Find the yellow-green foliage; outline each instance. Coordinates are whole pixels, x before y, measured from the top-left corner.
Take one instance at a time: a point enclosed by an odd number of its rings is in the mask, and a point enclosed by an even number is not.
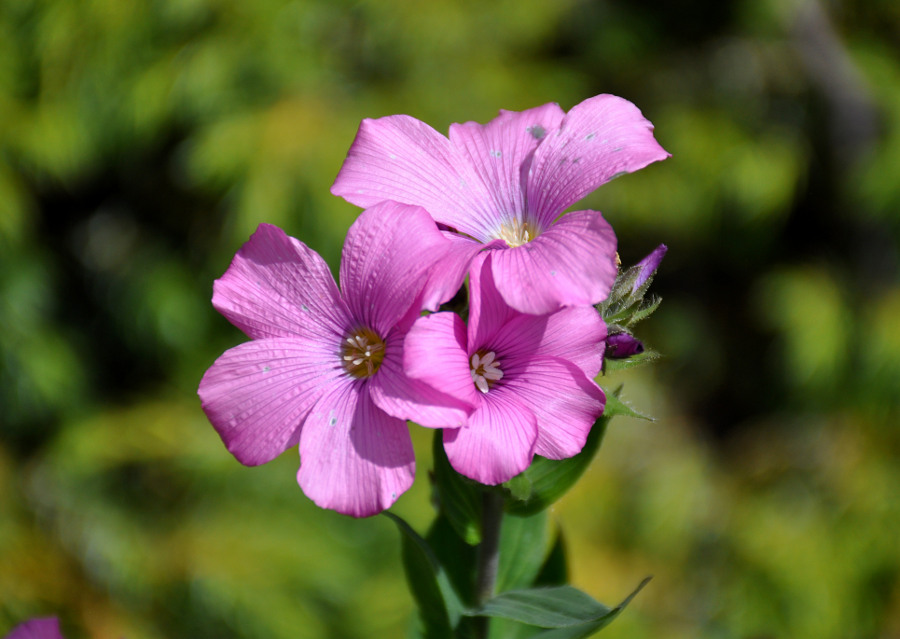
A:
[[[614,92],[636,102],[673,158],[616,181],[586,199],[616,227],[624,263],[633,263],[662,241],[670,249],[653,286],[666,300],[639,335],[666,356],[651,369],[617,373],[627,399],[656,423],[615,418],[595,464],[552,513],[568,541],[574,584],[607,603],[619,601],[648,573],[657,576],[605,635],[631,639],[782,637],[890,637],[900,634],[900,501],[900,408],[900,66],[897,3],[665,2],[475,0],[3,0],[0,4],[0,634],[27,617],[58,614],[70,639],[403,637],[413,605],[403,582],[396,529],[383,517],[358,522],[312,506],[295,484],[296,451],[258,469],[243,468],[228,454],[198,406],[196,383],[218,354],[244,339],[209,304],[212,283],[259,222],[278,224],[338,265],[342,238],[358,211],[328,192],[361,118],[408,112],[444,132],[451,121],[487,121],[498,111],[557,101],[566,109],[595,93]],[[413,428],[419,463],[416,485],[395,508],[422,531],[429,521],[429,432]],[[821,37],[840,62],[824,76],[799,55],[806,38]],[[834,23],[804,31],[800,7],[822,5]]]

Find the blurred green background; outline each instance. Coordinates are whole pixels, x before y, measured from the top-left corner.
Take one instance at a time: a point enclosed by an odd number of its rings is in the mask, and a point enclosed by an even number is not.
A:
[[[487,121],[501,108],[518,110],[556,100],[566,109],[596,93],[611,92],[633,100],[656,125],[657,138],[674,157],[601,188],[585,204],[602,211],[617,229],[623,263],[632,264],[662,241],[671,247],[653,287],[666,301],[638,334],[667,357],[654,367],[618,374],[626,399],[657,422],[616,419],[587,477],[552,511],[569,545],[574,583],[602,601],[617,602],[649,573],[656,578],[603,636],[614,638],[900,638],[900,253],[900,4],[893,0],[688,0],[678,3],[644,0],[431,0],[1,0],[0,25],[0,634],[29,616],[59,614],[68,639],[395,637],[404,635],[413,605],[403,582],[396,529],[383,517],[357,521],[315,508],[295,486],[296,452],[256,469],[243,468],[229,455],[202,413],[195,392],[200,376],[221,352],[245,339],[210,306],[211,284],[260,221],[278,224],[337,264],[344,233],[358,211],[328,192],[361,118],[408,112],[444,132],[452,121]],[[416,429],[417,483],[394,509],[422,530],[429,522],[429,433]]]

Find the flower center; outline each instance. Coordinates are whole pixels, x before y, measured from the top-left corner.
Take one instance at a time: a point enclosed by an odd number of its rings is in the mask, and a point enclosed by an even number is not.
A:
[[[540,233],[533,223],[516,220],[508,220],[502,224],[497,234],[498,239],[502,239],[511,247],[518,247],[536,238]]]
[[[497,361],[495,352],[491,351],[479,351],[472,355],[471,360],[471,368],[470,373],[475,386],[483,393],[487,393],[492,385],[502,378],[503,374],[499,367],[499,361]]]
[[[385,347],[384,342],[375,332],[367,328],[362,328],[354,331],[343,341],[342,354],[344,368],[352,376],[358,378],[371,377],[379,368],[384,358]]]

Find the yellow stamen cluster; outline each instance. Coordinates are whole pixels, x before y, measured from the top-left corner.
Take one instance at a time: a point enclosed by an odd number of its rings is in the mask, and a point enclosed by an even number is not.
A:
[[[518,247],[536,238],[541,233],[533,223],[520,221],[515,219],[504,222],[497,233],[497,238],[503,240],[511,247]]]

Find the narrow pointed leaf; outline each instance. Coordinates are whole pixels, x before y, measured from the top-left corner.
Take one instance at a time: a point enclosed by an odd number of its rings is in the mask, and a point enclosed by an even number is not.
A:
[[[432,523],[427,535],[426,539],[435,556],[447,575],[454,591],[458,596],[464,606],[473,606],[476,602],[476,582],[477,548],[466,543],[457,533],[444,514],[439,514]]]
[[[496,592],[525,588],[532,585],[544,562],[548,549],[548,529],[546,512],[542,511],[529,516],[504,515],[501,527],[499,564],[496,585]]]
[[[645,585],[650,581],[651,577],[646,577],[630,595],[617,606],[604,615],[596,619],[577,625],[569,627],[547,630],[534,636],[535,639],[583,639],[591,636],[608,625],[617,618],[622,611]]]
[[[567,584],[569,580],[569,576],[567,556],[565,541],[562,530],[557,529],[555,539],[542,567],[534,582],[536,586],[554,586]]]
[[[442,430],[435,430],[433,439],[434,487],[440,510],[447,518],[460,537],[471,545],[477,545],[481,538],[481,491],[478,484],[456,472],[450,464],[443,446]]]
[[[585,593],[570,585],[503,592],[490,600],[481,607],[471,611],[466,611],[466,615],[497,617],[516,621],[544,628],[561,628],[575,626],[596,620],[610,613],[612,609],[598,602]]]
[[[453,628],[459,620],[462,607],[446,575],[427,542],[420,536],[401,518],[385,510],[383,514],[394,521],[401,533],[403,563],[410,591],[415,599],[423,627],[422,636],[426,639],[453,639],[454,635]]]
[[[568,585],[562,586],[505,592],[493,598],[477,609],[465,611],[465,615],[497,617],[544,628],[563,629],[571,631],[566,633],[542,633],[536,636],[544,638],[571,638],[588,636],[611,622],[632,599],[649,581],[649,576],[618,606],[611,608],[595,600],[584,592]]]

